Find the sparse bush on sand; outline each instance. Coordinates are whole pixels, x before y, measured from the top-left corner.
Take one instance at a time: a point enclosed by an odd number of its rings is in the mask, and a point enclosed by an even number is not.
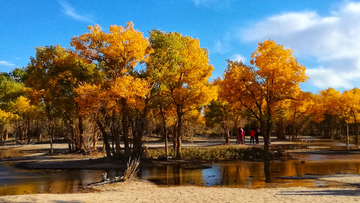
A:
[[[124,177],[124,181],[133,179],[137,177],[137,174],[139,170],[140,158],[141,157],[136,158],[132,160],[131,161],[131,157],[129,157],[129,161],[128,161],[126,170],[125,171]]]

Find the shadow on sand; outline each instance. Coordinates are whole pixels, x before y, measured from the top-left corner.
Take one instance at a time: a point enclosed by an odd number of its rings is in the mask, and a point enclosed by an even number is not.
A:
[[[356,190],[336,190],[330,189],[328,190],[322,190],[304,191],[281,191],[280,190],[279,195],[320,195],[341,196],[360,196],[360,193],[358,189]]]

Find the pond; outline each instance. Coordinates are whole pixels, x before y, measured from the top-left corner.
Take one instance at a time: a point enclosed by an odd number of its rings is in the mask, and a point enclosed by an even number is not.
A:
[[[349,174],[360,174],[360,154],[337,154],[297,153],[296,155],[300,160],[281,162],[274,162],[269,165],[267,178],[264,174],[264,166],[263,162],[232,161],[208,164],[201,168],[195,169],[188,164],[179,165],[163,166],[140,168],[139,177],[161,185],[188,185],[211,186],[253,188],[272,187],[272,184],[279,184],[283,187],[310,186],[324,186],[325,183],[312,178],[310,175]],[[86,185],[91,183],[100,181],[102,172],[107,172],[110,178],[121,175],[124,171],[110,170],[65,170],[61,171],[47,170],[22,170],[6,165],[0,165],[0,196],[9,195],[15,195],[33,193],[73,193],[78,192]]]

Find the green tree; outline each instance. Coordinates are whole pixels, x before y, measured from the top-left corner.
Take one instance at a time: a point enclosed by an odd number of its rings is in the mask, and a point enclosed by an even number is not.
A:
[[[48,135],[50,136],[51,148],[51,152],[53,151],[52,147],[52,143],[54,131],[55,119],[63,119],[70,132],[70,139],[73,145],[73,150],[78,150],[83,149],[84,140],[83,139],[83,118],[79,113],[79,108],[73,99],[77,96],[73,90],[78,87],[80,83],[95,81],[98,77],[98,70],[95,64],[92,63],[85,60],[72,51],[57,45],[53,46],[37,47],[35,57],[32,57],[30,62],[25,71],[28,76],[29,76],[25,83],[28,88],[28,91],[34,103],[42,103],[46,107],[44,108],[48,119]]]
[[[152,76],[159,84],[161,91],[170,98],[172,103],[175,105],[177,117],[176,150],[177,158],[181,158],[181,147],[183,116],[188,113],[196,109],[201,109],[203,105],[207,104],[217,96],[216,88],[211,86],[208,81],[208,79],[211,75],[213,68],[209,63],[208,54],[207,50],[200,47],[199,40],[194,38],[188,37],[175,32],[166,33],[156,29],[149,32],[150,34],[150,43],[155,52],[150,55],[149,61],[147,64],[147,68],[153,75]]]

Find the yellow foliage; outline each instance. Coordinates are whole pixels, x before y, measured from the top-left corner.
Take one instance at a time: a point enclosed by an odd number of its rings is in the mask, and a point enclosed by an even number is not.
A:
[[[104,104],[105,106],[107,102],[111,107],[111,100],[108,100],[107,96],[105,92],[101,91],[101,85],[97,85],[85,83],[85,84],[79,86],[78,88],[74,89],[74,92],[78,95],[75,99],[75,100],[78,104],[80,108],[80,114],[84,114],[87,115],[95,113],[99,111]]]
[[[35,113],[36,107],[29,102],[31,102],[30,99],[26,98],[27,97],[19,96],[16,101],[10,103],[10,107],[11,111],[16,113],[20,115],[31,114]]]
[[[114,25],[110,26],[108,34],[102,31],[100,26],[98,25],[88,27],[89,32],[82,35],[73,37],[71,40],[71,46],[75,47],[76,51],[90,61],[96,61],[104,63],[106,71],[109,74],[118,77],[123,75],[127,72],[139,62],[147,60],[148,56],[153,51],[149,47],[149,43],[148,39],[144,37],[142,33],[134,29],[132,22],[128,22],[125,27]]]
[[[356,88],[353,89],[348,91],[344,91],[341,95],[339,99],[339,110],[338,114],[340,114],[339,116],[344,119],[346,123],[358,123],[360,120],[360,89]]]
[[[264,42],[259,44],[256,51],[251,54],[251,58],[250,65],[256,65],[257,69],[256,74],[261,78],[267,78],[263,85],[274,95],[285,94],[289,92],[297,91],[299,89],[298,84],[305,81],[309,78],[305,74],[306,68],[302,65],[298,63],[293,53],[293,49],[286,49],[281,45],[276,44],[273,40],[265,40]]]
[[[100,85],[88,84],[81,85],[73,91],[78,95],[75,99],[79,106],[82,114],[92,114],[97,112],[102,109],[106,109],[110,113],[114,112],[119,113],[121,109],[119,103],[120,99],[124,98],[129,106],[131,108],[138,109],[143,108],[143,102],[137,98],[144,98],[149,91],[149,84],[147,80],[131,77],[133,76],[124,76],[122,77],[116,78],[115,83],[109,86],[109,88],[105,89]]]
[[[333,88],[329,88],[329,89],[321,91],[320,94],[322,96],[323,104],[323,108],[325,108],[326,113],[333,115],[337,114],[337,113],[339,110],[339,100],[341,95],[339,91],[337,91]]]
[[[15,120],[19,118],[19,116],[10,112],[7,112],[1,109],[0,110],[0,124],[3,125],[11,121],[11,120]]]
[[[208,58],[208,51],[205,49],[200,47],[200,43],[198,39],[185,36],[175,32],[165,33],[158,30],[154,30],[150,32],[151,39],[150,40],[154,51],[150,56],[150,58],[147,64],[147,69],[151,78],[159,84],[160,95],[167,98],[176,108],[178,118],[181,118],[184,114],[196,109],[200,109],[211,101],[217,98],[217,87],[213,86],[208,83],[208,79],[214,69]]]
[[[125,76],[117,78],[116,79],[114,84],[112,84],[109,90],[108,94],[111,94],[111,98],[118,100],[122,98],[125,98],[130,108],[139,109],[143,108],[144,107],[144,103],[138,98],[143,98],[148,94],[150,90],[150,86],[148,81],[144,79],[136,78],[133,77],[128,75],[125,75]]]
[[[71,38],[71,44],[75,49],[77,53],[91,61],[98,63],[101,67],[101,74],[108,79],[101,84],[94,85],[85,84],[74,90],[78,95],[75,100],[79,104],[82,113],[89,114],[96,113],[103,109],[108,115],[113,113],[120,114],[124,101],[129,108],[138,109],[143,109],[145,104],[143,100],[150,90],[150,86],[148,81],[144,79],[135,78],[129,74],[138,63],[147,61],[149,54],[153,53],[149,45],[149,41],[140,31],[133,29],[133,22],[128,22],[125,27],[115,25],[109,26],[109,33],[104,32],[99,25],[91,26],[88,27],[89,32],[82,35]]]
[[[239,102],[247,109],[259,120],[264,119],[263,115],[267,115],[267,120],[276,117],[282,105],[286,105],[286,100],[292,100],[300,91],[299,84],[306,81],[308,78],[305,74],[305,67],[297,62],[296,58],[292,55],[293,51],[290,49],[284,49],[282,45],[277,45],[273,40],[267,40],[262,43],[259,43],[256,51],[252,53],[250,64],[256,66],[254,67],[245,65],[241,62],[228,61],[228,65],[224,75],[224,81],[220,82],[222,98],[230,103],[234,103]]]

